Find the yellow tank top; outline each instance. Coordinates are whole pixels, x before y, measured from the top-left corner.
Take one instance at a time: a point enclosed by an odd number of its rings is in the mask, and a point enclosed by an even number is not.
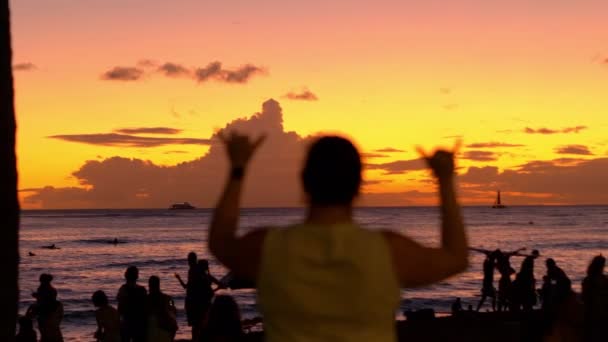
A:
[[[306,341],[359,341],[396,342],[395,321],[395,311],[399,305],[400,291],[393,266],[388,245],[381,233],[365,230],[351,224],[328,226],[300,225],[268,231],[265,238],[258,281],[258,302],[264,318],[265,339],[269,342]]]

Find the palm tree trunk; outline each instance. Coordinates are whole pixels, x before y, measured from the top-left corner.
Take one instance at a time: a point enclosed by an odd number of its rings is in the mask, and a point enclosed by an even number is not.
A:
[[[2,284],[0,288],[0,341],[14,341],[19,296],[18,289],[18,272],[19,254],[18,245],[19,215],[19,205],[17,193],[17,173],[15,147],[16,123],[14,109],[14,94],[13,87],[9,0],[0,0],[0,277],[2,277]]]

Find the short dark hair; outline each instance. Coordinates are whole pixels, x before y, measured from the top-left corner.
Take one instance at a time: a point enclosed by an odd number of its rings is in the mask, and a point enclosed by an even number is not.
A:
[[[95,292],[94,292],[92,296],[92,300],[95,307],[100,307],[108,305],[108,300],[107,296],[104,291],[99,290]]]
[[[136,281],[139,277],[139,271],[137,267],[135,266],[129,266],[125,272],[125,279],[128,281]]]
[[[325,205],[339,205],[350,204],[359,193],[362,167],[360,155],[355,146],[347,139],[336,136],[323,136],[316,141],[310,146],[302,174],[302,179],[304,190],[308,195],[312,204]]]
[[[160,289],[160,278],[157,276],[154,275],[149,277],[149,282],[148,280],[149,288],[150,292],[159,291]]]
[[[53,280],[53,276],[50,274],[44,273],[40,275],[39,279],[40,283],[49,283]]]

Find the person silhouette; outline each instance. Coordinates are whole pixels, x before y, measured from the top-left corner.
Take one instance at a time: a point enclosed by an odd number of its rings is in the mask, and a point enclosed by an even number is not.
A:
[[[202,289],[203,281],[201,274],[197,265],[198,260],[195,252],[190,252],[187,257],[189,267],[188,274],[187,283],[183,281],[179,274],[175,273],[175,276],[181,285],[186,290],[185,307],[188,325],[192,327],[191,333],[192,335],[192,341],[199,341],[198,335],[200,332],[200,325],[202,324],[204,305]]]
[[[210,308],[202,333],[202,340],[210,342],[237,342],[242,341],[244,334],[241,321],[241,315],[238,305],[232,296],[226,295],[218,295],[214,300]]]
[[[236,234],[239,220],[239,207],[244,181],[251,157],[263,142],[263,137],[254,141],[247,136],[236,133],[219,132],[218,136],[225,146],[231,166],[226,185],[213,214],[210,226],[208,242],[211,253],[236,275],[256,282],[259,307],[264,318],[265,339],[270,342],[295,340],[308,341],[396,341],[393,313],[399,305],[400,289],[431,284],[464,270],[468,265],[467,239],[462,218],[454,189],[454,152],[438,151],[431,156],[419,151],[439,183],[442,242],[439,248],[424,247],[411,239],[395,232],[365,230],[355,223],[353,217],[353,202],[359,193],[362,180],[362,165],[359,152],[349,140],[335,136],[320,137],[311,144],[301,175],[301,180],[306,196],[307,211],[304,222],[282,229],[259,229],[241,236]]]
[[[460,314],[463,310],[461,299],[460,297],[457,297],[451,306],[451,313],[452,315],[456,315]]]
[[[498,249],[497,252],[496,264],[500,275],[498,290],[497,307],[498,311],[508,310],[509,306],[509,302],[512,295],[512,284],[511,275],[517,273],[510,263],[510,258],[515,255],[519,256],[523,256],[520,252],[526,249],[525,248],[521,248],[510,252],[504,252]]]
[[[601,255],[594,257],[588,267],[586,276],[582,282],[582,296],[584,305],[585,337],[585,341],[608,341],[608,328],[605,326],[608,321],[608,278],[604,273],[606,258]]]
[[[173,341],[176,332],[178,328],[176,318],[176,310],[172,298],[161,291],[160,286],[160,278],[156,276],[151,276],[149,279],[149,292],[147,298],[148,319],[147,328],[147,342],[169,342]]]
[[[145,288],[137,284],[139,276],[139,269],[135,266],[129,266],[125,272],[125,277],[126,283],[121,286],[117,295],[118,307],[118,311],[121,317],[121,338],[122,342],[144,342],[146,339],[146,322],[147,318],[146,309],[146,300],[147,292]]]
[[[554,287],[555,300],[559,303],[572,292],[571,281],[564,271],[559,267],[557,265],[554,259],[550,258],[546,259],[547,276]]]
[[[21,316],[18,320],[19,326],[19,330],[15,338],[15,342],[37,342],[37,336],[36,332],[33,327],[32,319],[26,316]]]
[[[496,290],[493,284],[494,280],[494,270],[496,266],[496,260],[500,252],[500,250],[491,251],[483,249],[474,248],[470,248],[471,250],[476,251],[482,253],[486,256],[483,263],[483,276],[481,293],[481,297],[476,309],[477,313],[481,308],[487,298],[488,297],[492,298],[492,310],[496,312]]]
[[[121,342],[120,325],[120,316],[117,310],[109,304],[108,298],[104,291],[98,290],[92,294],[92,301],[97,310],[96,309],[95,314],[97,325],[97,329],[94,335],[98,342]]]
[[[57,291],[52,285],[53,275],[44,273],[39,276],[40,285],[37,290],[32,295],[36,300],[36,304],[31,307],[28,311],[27,317],[37,317],[38,324],[38,328],[40,332],[41,341],[58,342],[63,340],[63,336],[60,327],[61,322],[63,318],[63,304],[57,300]]]
[[[512,286],[513,287],[510,310],[513,311],[518,311],[522,309],[527,312],[532,311],[533,307],[537,303],[536,288],[536,281],[534,277],[534,257],[529,256],[524,259],[521,266],[520,271],[516,276]]]

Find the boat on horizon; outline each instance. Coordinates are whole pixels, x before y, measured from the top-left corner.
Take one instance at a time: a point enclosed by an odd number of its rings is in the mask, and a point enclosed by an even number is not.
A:
[[[189,202],[184,202],[182,203],[176,203],[172,205],[169,209],[170,210],[178,210],[191,209],[195,209],[194,205],[193,207]]]
[[[494,204],[493,203],[492,208],[498,209],[502,209],[507,207],[501,203],[501,199],[500,190],[498,190],[497,193],[497,197]]]

